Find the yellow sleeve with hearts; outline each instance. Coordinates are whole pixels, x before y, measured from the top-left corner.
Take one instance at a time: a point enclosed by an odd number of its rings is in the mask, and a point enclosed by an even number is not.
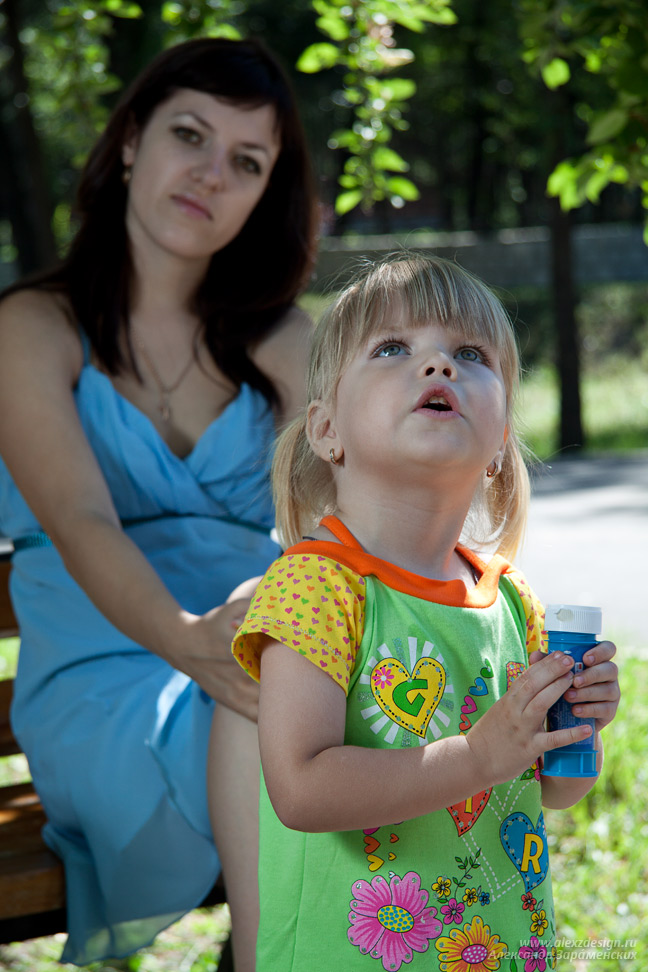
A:
[[[273,563],[257,588],[245,618],[234,639],[232,649],[235,658],[255,680],[259,681],[260,655],[268,638],[278,641],[305,657],[336,681],[347,694],[357,650],[362,640],[364,625],[365,580],[349,568],[329,558],[310,554],[286,554]]]

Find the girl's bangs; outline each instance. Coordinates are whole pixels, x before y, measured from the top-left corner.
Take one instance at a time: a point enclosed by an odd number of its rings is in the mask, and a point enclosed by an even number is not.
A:
[[[411,327],[423,327],[434,321],[457,331],[463,338],[483,340],[498,351],[506,351],[513,339],[512,326],[499,300],[467,271],[458,265],[426,260],[405,260],[401,259],[383,264],[374,269],[342,298],[346,306],[343,311],[346,322],[345,331],[356,332],[349,335],[358,349],[374,334],[389,328],[390,316],[396,306],[405,309]]]
[[[512,324],[499,300],[486,286],[457,264],[431,258],[403,258],[401,253],[394,258],[371,268],[358,280],[344,291],[326,311],[318,329],[322,341],[317,358],[327,377],[324,384],[336,386],[348,361],[375,335],[390,337],[390,321],[396,309],[404,311],[410,327],[422,327],[436,322],[455,331],[466,341],[485,343],[499,353],[508,394],[517,383],[518,359]],[[322,397],[324,389],[320,387],[315,397]]]

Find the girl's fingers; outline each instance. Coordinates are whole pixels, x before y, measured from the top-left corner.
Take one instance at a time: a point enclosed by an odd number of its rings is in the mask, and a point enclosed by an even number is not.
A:
[[[545,711],[572,685],[573,679],[572,668],[572,659],[560,652],[556,652],[548,655],[532,665],[518,678],[514,681],[509,691],[511,697],[521,703],[522,711],[531,705],[536,709]]]
[[[549,732],[544,734],[542,745],[545,752],[564,746],[582,742],[592,735],[592,728],[588,725],[583,725]]]
[[[596,645],[592,648],[588,650],[584,657],[585,664],[589,667],[608,661],[613,658],[616,653],[616,645],[608,641],[604,641]]]
[[[600,683],[615,683],[618,678],[618,670],[616,664],[610,661],[599,663],[592,667],[585,668],[574,676],[574,688],[576,689]]]
[[[615,679],[610,681],[598,682],[591,685],[575,688],[576,683],[566,692],[565,697],[567,701],[576,706],[592,702],[618,702],[620,697],[620,691],[618,683]]]

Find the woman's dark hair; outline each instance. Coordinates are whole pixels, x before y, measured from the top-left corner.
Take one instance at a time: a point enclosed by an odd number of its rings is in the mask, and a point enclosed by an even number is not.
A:
[[[34,286],[67,294],[77,323],[85,330],[98,357],[109,372],[117,373],[126,365],[119,341],[119,327],[125,322],[128,336],[132,267],[125,224],[127,192],[123,180],[122,147],[132,129],[142,130],[157,107],[180,88],[196,89],[249,109],[271,104],[276,113],[281,150],[265,192],[238,236],[214,256],[195,297],[195,310],[205,326],[205,339],[217,365],[237,384],[247,380],[271,401],[277,397],[271,383],[250,361],[246,348],[270,329],[292,303],[306,281],[314,255],[315,204],[305,140],[291,87],[281,67],[260,41],[205,38],[180,44],[159,54],[124,92],[106,127],[91,152],[82,173],[77,198],[78,232],[61,267],[11,289]]]

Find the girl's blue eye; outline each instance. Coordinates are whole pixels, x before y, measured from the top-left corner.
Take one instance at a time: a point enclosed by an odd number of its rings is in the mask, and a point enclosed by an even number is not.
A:
[[[485,360],[485,356],[480,350],[473,347],[466,347],[459,350],[456,356],[464,360],[480,362]]]
[[[404,351],[403,345],[396,342],[386,342],[378,347],[374,352],[374,356],[379,357],[390,357],[399,355],[400,353]]]

